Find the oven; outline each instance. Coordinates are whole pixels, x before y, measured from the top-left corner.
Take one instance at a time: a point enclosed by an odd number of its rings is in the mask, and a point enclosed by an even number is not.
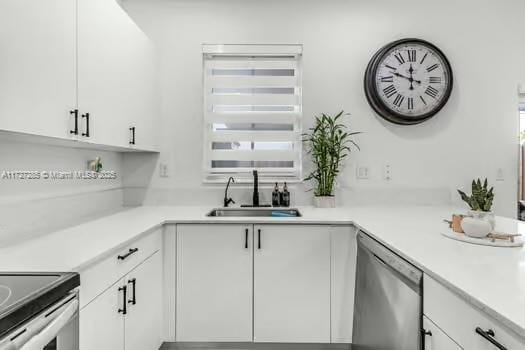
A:
[[[78,314],[79,306],[78,291],[73,291],[60,300],[28,320],[6,336],[0,340],[0,350],[79,350],[79,325]]]

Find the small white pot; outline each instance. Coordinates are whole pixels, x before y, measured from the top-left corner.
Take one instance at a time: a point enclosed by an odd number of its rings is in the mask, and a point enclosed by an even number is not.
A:
[[[491,226],[491,229],[494,230],[495,228],[495,217],[493,212],[489,212],[479,211],[469,210],[468,215],[476,219],[483,220],[487,221]]]
[[[315,207],[320,208],[335,208],[336,204],[335,201],[335,196],[315,196],[314,199],[314,203]]]
[[[492,232],[492,228],[490,224],[487,220],[483,219],[476,218],[470,217],[464,217],[461,222],[461,227],[465,234],[470,237],[477,238],[485,238],[488,234]]]

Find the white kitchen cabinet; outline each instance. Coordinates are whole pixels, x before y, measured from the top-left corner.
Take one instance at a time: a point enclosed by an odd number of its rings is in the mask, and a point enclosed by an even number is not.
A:
[[[424,349],[427,350],[461,350],[462,348],[457,344],[439,328],[430,320],[424,316],[423,319],[423,327],[426,334],[424,340],[425,344]]]
[[[71,138],[69,123],[72,119],[68,111],[76,109],[76,1],[66,0],[48,0],[44,1],[26,0],[1,0],[0,8],[0,129],[10,131],[64,138]]]
[[[354,299],[357,256],[357,228],[349,226],[334,226],[330,228],[331,234],[331,343],[352,343],[352,338],[354,307]]]
[[[130,147],[131,135],[130,128],[135,126],[136,142],[133,147],[148,149],[152,148],[156,138],[153,133],[158,126],[155,119],[157,109],[155,97],[154,68],[155,63],[152,43],[117,3],[113,0],[78,0],[78,105],[82,119],[81,133],[85,133],[86,129],[87,114],[89,113],[90,134],[88,140],[95,143],[123,147]]]
[[[126,281],[128,288],[128,313],[125,318],[125,350],[157,350],[161,345],[162,322],[163,318],[162,295],[162,258],[161,254],[157,252],[137,267],[126,276]]]
[[[115,350],[124,350],[124,318],[122,314],[117,311],[123,307],[123,291],[118,289],[125,284],[123,278],[111,286],[85,307],[80,310],[79,327],[79,336],[80,350],[108,349]]]
[[[491,338],[503,346],[508,349],[525,349],[525,340],[495,320],[478,308],[472,305],[446,287],[427,275],[424,275],[424,315],[436,325],[464,350],[491,350],[496,348],[489,341],[480,335],[477,331],[492,332]]]
[[[111,254],[91,264],[80,271],[81,284],[80,289],[80,350],[108,349],[133,350],[157,350],[161,344],[163,311],[162,299],[163,277],[163,254],[161,249],[162,235],[162,230],[158,229],[146,234]]]
[[[282,225],[255,225],[254,230],[254,342],[295,342],[330,343],[330,226]]]
[[[177,341],[216,341],[243,342],[252,341],[252,272],[253,252],[252,225],[177,225],[177,250],[176,337]]]

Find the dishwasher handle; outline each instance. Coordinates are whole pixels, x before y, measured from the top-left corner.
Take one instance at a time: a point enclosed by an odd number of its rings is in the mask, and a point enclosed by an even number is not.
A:
[[[419,293],[423,274],[422,271],[417,268],[398,255],[371,238],[361,231],[358,237],[358,247],[366,252],[366,253],[371,255],[375,261],[394,274]]]

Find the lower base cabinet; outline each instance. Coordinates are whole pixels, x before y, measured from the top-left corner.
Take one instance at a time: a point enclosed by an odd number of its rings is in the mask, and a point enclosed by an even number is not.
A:
[[[176,299],[176,321],[175,340],[179,342],[253,342],[310,343],[351,342],[353,313],[353,296],[356,260],[355,229],[349,226],[305,225],[182,224],[177,226],[176,255],[177,266]]]
[[[176,340],[180,342],[252,342],[252,246],[253,240],[252,225],[177,225],[177,263],[176,322]]]
[[[330,228],[325,226],[267,225],[256,226],[254,230],[255,236],[254,261],[254,342],[330,343]]]
[[[448,338],[453,340],[454,344],[449,343],[437,330],[438,337],[434,340],[434,331],[430,329],[433,335],[425,338],[434,346],[429,349],[436,350],[461,349],[469,350],[518,349],[525,349],[525,340],[485,313],[471,304],[431,277],[424,275],[424,312],[428,327],[437,326]]]
[[[162,261],[161,254],[157,251],[109,288],[80,310],[80,350],[157,350],[161,344],[162,318]]]
[[[97,349],[104,350],[120,350],[124,349],[124,318],[118,311],[121,307],[122,301],[121,292],[117,289],[124,284],[124,278],[113,285],[103,293],[82,309],[80,311],[79,325],[80,329],[80,350],[93,350]]]

